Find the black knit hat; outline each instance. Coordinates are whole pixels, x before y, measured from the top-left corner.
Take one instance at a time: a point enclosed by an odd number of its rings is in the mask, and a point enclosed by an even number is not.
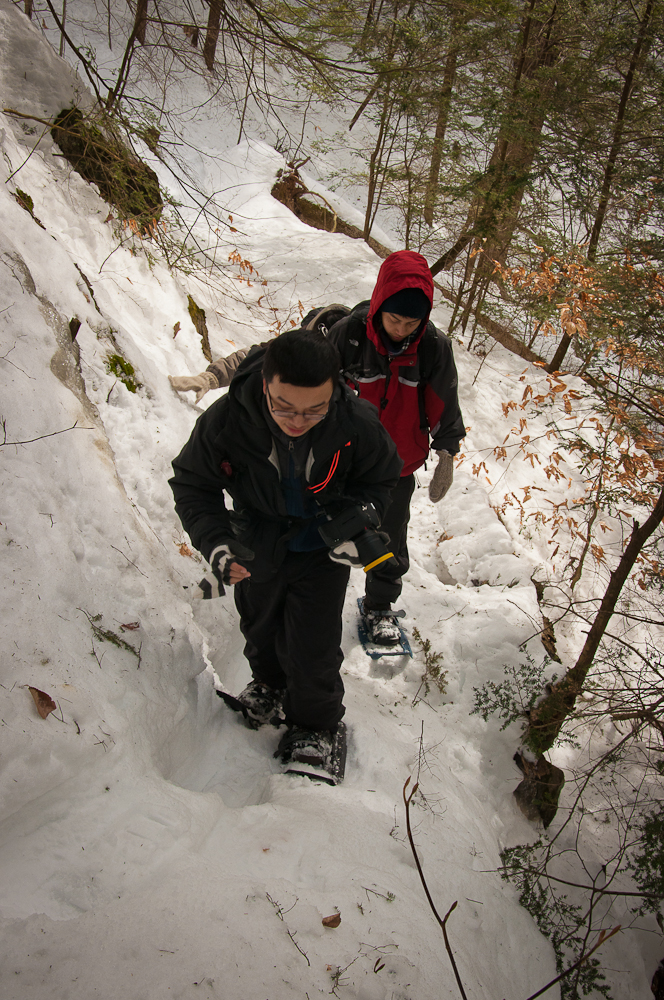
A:
[[[424,319],[429,313],[431,309],[431,304],[425,293],[420,288],[405,288],[385,300],[380,307],[380,312],[386,312],[413,319]]]

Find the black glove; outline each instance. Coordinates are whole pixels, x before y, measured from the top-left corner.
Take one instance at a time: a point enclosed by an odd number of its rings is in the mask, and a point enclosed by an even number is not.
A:
[[[223,596],[225,592],[224,584],[230,585],[230,568],[232,563],[250,561],[254,559],[254,552],[235,539],[224,543],[216,547],[211,554],[209,560],[212,572],[204,577],[199,583],[193,596],[197,599],[211,599]]]

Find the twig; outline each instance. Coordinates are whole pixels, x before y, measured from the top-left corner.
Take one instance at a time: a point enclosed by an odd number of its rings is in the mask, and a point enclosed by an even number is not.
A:
[[[98,663],[99,668],[101,669],[101,662],[105,654],[105,650],[100,658],[94,646],[94,640],[91,644],[92,646],[92,655],[94,656]]]
[[[388,902],[392,902],[396,898],[394,894],[390,892],[386,895],[375,890],[362,886],[362,887],[367,894],[367,898],[369,898],[368,895],[370,893],[384,899]]]
[[[660,899],[662,893],[653,893],[622,891],[596,887],[566,880],[551,875],[548,871],[535,868],[524,868],[519,870],[529,874],[565,885],[572,887],[579,888],[600,895],[607,895],[623,897],[630,897]],[[483,873],[493,873],[496,871],[492,869]],[[507,870],[503,867],[502,871]]]
[[[111,544],[111,548],[113,549],[123,556],[133,567],[137,569],[139,573],[147,579],[147,575],[140,570],[140,568],[119,549],[115,546]]]
[[[46,126],[23,162],[9,174],[5,181],[5,185],[25,166],[37,148],[51,126],[51,124],[33,116],[23,115],[6,108],[2,110],[6,113],[12,114],[22,118],[30,118],[39,122]]]
[[[410,820],[410,804],[418,789],[417,782],[408,796],[405,792],[411,780],[409,776],[403,787],[403,798],[405,806],[407,833],[412,852],[427,900],[433,913],[443,932],[446,949],[452,965],[458,987],[463,1000],[467,999],[450,944],[447,936],[446,925],[448,918],[457,906],[457,900],[453,903],[444,918],[440,917],[432,898],[422,869],[413,838]]]
[[[307,955],[298,943],[295,937],[286,924],[284,924],[287,933],[296,948],[305,959],[309,968],[311,965],[310,961]]]
[[[0,361],[5,361],[17,370],[19,371],[27,377],[32,380],[37,380],[32,376],[9,359],[8,355],[15,349],[16,345],[15,343],[6,354],[0,357]],[[0,316],[3,312],[7,311],[15,305],[13,302],[11,305],[0,311]]]
[[[292,907],[285,912],[279,903],[271,897],[269,893],[266,893],[266,897],[273,906],[280,920],[284,923],[285,929],[289,937],[296,948],[305,959],[309,967],[311,966],[310,960],[299,944],[287,925],[284,920],[284,912],[288,913],[296,905],[298,900],[296,899]]]
[[[599,939],[595,946],[585,953],[571,966],[561,974],[538,991],[526,999],[529,1000],[534,1000],[543,994],[584,963],[602,944],[621,930],[621,925],[617,925],[606,935],[604,931],[600,932]]]
[[[6,441],[6,429],[5,422],[3,419],[2,424],[4,435],[4,440],[0,443],[0,447],[12,445],[17,446],[32,443],[65,433],[74,429],[87,430],[93,430],[96,428],[82,427],[77,427],[79,421],[77,421],[70,427],[64,429],[39,436],[35,438],[21,441]]]
[[[407,830],[411,849],[424,890],[431,909],[443,932],[446,947],[463,1000],[467,1000],[452,951],[449,942],[446,930],[446,924],[449,917],[457,905],[457,900],[453,903],[444,918],[440,917],[431,896],[417,853],[412,833],[410,821],[410,804],[418,789],[417,782],[408,796],[405,792],[411,780],[409,776],[403,787],[403,798],[405,806]],[[618,925],[607,934],[602,931],[596,944],[588,951],[583,953],[575,963],[562,973],[539,990],[529,996],[526,1000],[535,1000],[582,965],[602,944],[621,930],[622,926]]]
[[[92,75],[93,71],[104,87],[105,86],[110,92],[110,87],[96,71],[92,68],[90,64],[75,45],[66,31],[64,25],[58,16],[50,0],[46,0],[47,5],[54,19],[62,37],[63,37],[82,64],[99,104],[103,103],[101,95]]]

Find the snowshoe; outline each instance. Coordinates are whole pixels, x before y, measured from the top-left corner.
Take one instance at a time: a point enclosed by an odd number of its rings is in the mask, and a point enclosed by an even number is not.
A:
[[[284,691],[274,689],[260,681],[252,680],[238,696],[234,696],[222,690],[217,689],[217,694],[232,710],[242,714],[248,727],[252,729],[258,729],[261,725],[268,724],[278,727],[285,723],[282,706]]]
[[[358,633],[360,641],[366,653],[373,659],[377,659],[383,656],[408,656],[412,658],[412,650],[406,632],[399,624],[399,619],[405,616],[404,610],[396,611],[364,610],[364,598],[358,598],[358,605],[360,616],[358,627]]]
[[[339,785],[344,779],[347,747],[345,723],[340,722],[335,732],[310,730],[292,725],[281,738],[273,757],[280,759],[285,768],[285,773],[303,776],[332,785]]]

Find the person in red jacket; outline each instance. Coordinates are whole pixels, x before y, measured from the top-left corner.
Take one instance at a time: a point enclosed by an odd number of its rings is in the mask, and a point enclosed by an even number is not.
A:
[[[433,280],[425,257],[412,251],[397,251],[384,260],[370,301],[361,303],[331,327],[327,335],[339,350],[343,375],[362,397],[377,406],[380,420],[396,444],[404,466],[381,527],[389,536],[396,562],[368,572],[363,610],[368,637],[378,645],[396,645],[400,638],[397,615],[391,607],[402,591],[402,578],[409,568],[407,533],[416,470],[423,465],[432,448],[439,460],[429,487],[431,501],[439,502],[452,485],[453,460],[465,431],[457,395],[458,381],[451,343],[428,319],[433,303]]]
[[[400,638],[397,613],[391,608],[402,591],[402,578],[409,568],[407,533],[416,470],[423,465],[433,449],[438,463],[428,489],[432,502],[439,502],[451,487],[453,476],[453,458],[465,433],[458,397],[458,379],[450,341],[428,320],[433,302],[433,280],[425,257],[413,251],[400,251],[390,254],[381,265],[371,299],[360,303],[351,310],[338,305],[312,311],[303,321],[303,328],[323,330],[340,352],[342,374],[360,396],[377,406],[381,423],[393,439],[404,464],[398,486],[393,490],[391,502],[380,528],[389,534],[396,563],[381,566],[367,574],[364,607],[365,628],[370,639],[378,645],[395,646]],[[196,402],[210,389],[228,385],[247,350],[212,363],[206,372],[194,377],[169,378],[176,391],[196,390]]]

